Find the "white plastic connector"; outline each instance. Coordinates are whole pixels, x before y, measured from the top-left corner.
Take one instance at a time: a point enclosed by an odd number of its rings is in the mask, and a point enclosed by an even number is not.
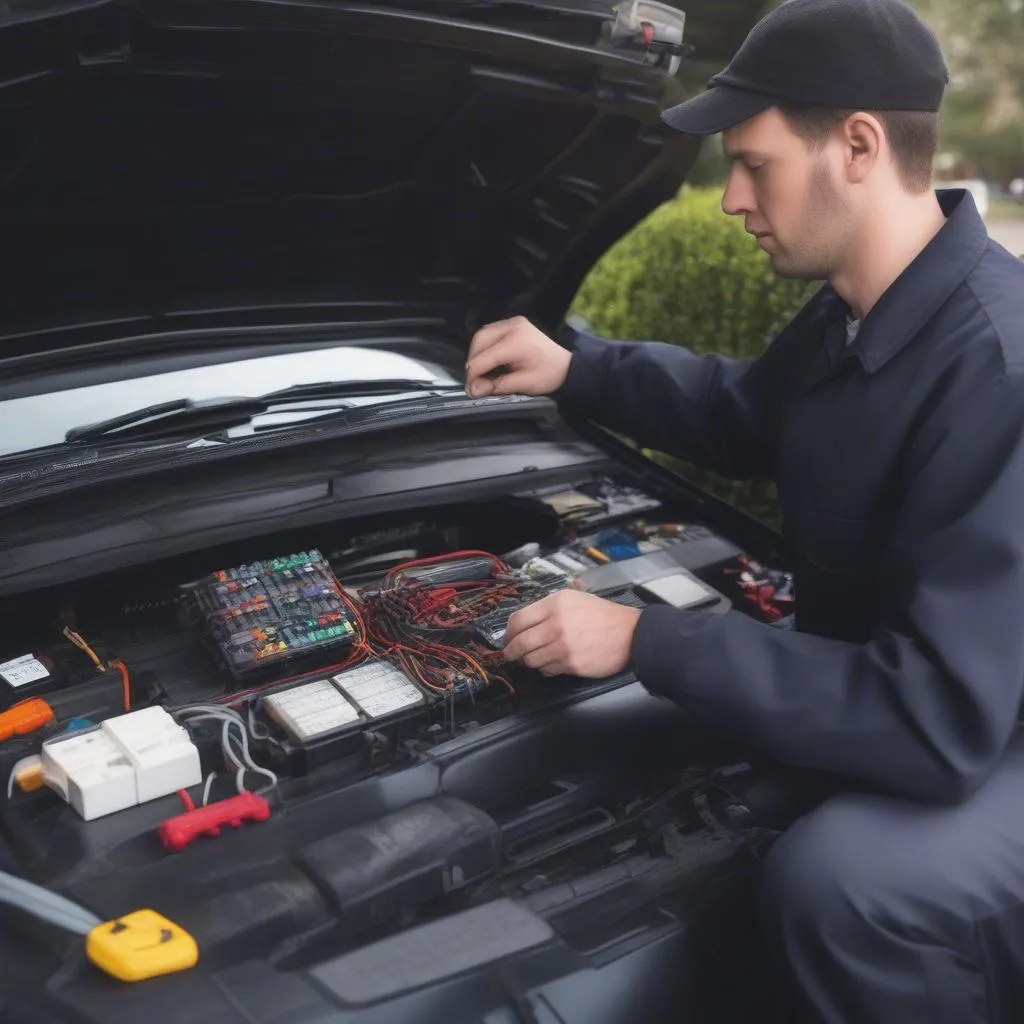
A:
[[[151,707],[104,721],[102,727],[124,752],[135,770],[139,804],[202,782],[202,774],[198,750],[192,742],[186,729],[179,725],[163,707]]]
[[[42,748],[43,776],[46,784],[60,795],[87,821],[199,784],[202,778],[198,751],[186,732],[163,708],[152,707],[107,720],[98,727],[45,741]]]
[[[134,768],[125,754],[111,737],[100,727],[49,740],[42,745],[43,774],[45,783],[65,800],[87,821],[133,806],[138,802]]]

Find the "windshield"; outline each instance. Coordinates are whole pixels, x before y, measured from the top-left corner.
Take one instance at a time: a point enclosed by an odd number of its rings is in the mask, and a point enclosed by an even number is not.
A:
[[[457,378],[440,366],[407,355],[379,349],[342,346],[332,348],[259,357],[90,384],[0,401],[0,458],[63,442],[68,429],[129,413],[145,406],[182,399],[201,400],[231,397],[254,397],[302,384],[368,380],[425,381],[445,385],[458,384]],[[253,422],[227,430],[228,436],[244,436],[259,427],[286,424],[323,414],[324,400],[311,400],[306,409],[302,402],[255,417]],[[344,398],[346,407],[385,402],[407,397],[411,392],[399,391],[392,395]]]

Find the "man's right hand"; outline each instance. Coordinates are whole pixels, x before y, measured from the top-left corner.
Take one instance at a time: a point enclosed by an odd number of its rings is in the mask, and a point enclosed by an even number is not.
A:
[[[466,391],[473,398],[507,394],[544,395],[558,390],[565,383],[572,354],[544,334],[523,317],[515,317],[487,325],[478,330],[471,341],[466,368]]]

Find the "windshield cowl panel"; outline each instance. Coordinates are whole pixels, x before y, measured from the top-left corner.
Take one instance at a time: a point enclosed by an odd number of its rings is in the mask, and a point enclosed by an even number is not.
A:
[[[0,459],[63,443],[69,430],[121,416],[126,416],[143,407],[183,401],[206,402],[229,396],[254,399],[283,389],[328,383],[395,380],[397,392],[344,398],[344,407],[382,403],[407,397],[411,392],[401,390],[402,382],[420,381],[444,388],[459,385],[458,379],[441,367],[404,354],[376,348],[346,346],[275,355],[172,370],[167,372],[76,386],[0,401]],[[312,400],[291,405],[286,413],[270,411],[277,423],[299,423],[324,411],[325,400]]]

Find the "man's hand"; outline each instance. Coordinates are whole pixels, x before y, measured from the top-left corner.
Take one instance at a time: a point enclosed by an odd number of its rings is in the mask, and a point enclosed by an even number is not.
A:
[[[544,334],[522,316],[485,325],[474,336],[471,342],[466,367],[466,391],[473,398],[508,394],[543,395],[552,393],[562,386],[568,373],[571,353]]]
[[[611,602],[587,593],[566,590],[553,594],[522,609],[511,616],[506,633],[504,653],[507,660],[520,661],[547,676],[571,675],[589,678],[606,678],[628,667],[634,633],[641,611]]]

